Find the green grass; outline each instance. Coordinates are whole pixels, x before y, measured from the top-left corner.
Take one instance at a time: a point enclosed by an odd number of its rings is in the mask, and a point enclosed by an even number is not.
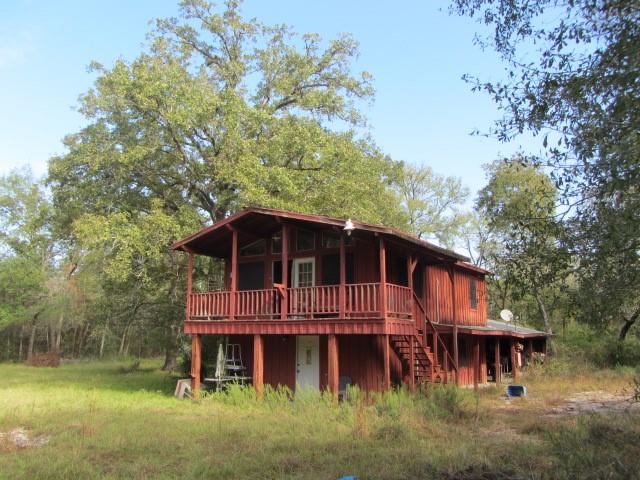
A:
[[[569,378],[566,373],[533,374],[526,380],[531,396],[507,406],[498,389],[485,389],[477,396],[470,390],[452,388],[434,389],[416,396],[404,391],[366,397],[357,390],[351,391],[348,400],[336,406],[329,397],[309,389],[291,401],[289,391],[268,390],[263,401],[256,401],[251,390],[235,389],[227,395],[213,395],[196,402],[175,400],[172,396],[176,378],[159,371],[158,361],[144,360],[138,369],[127,369],[128,362],[83,362],[50,369],[0,363],[0,432],[23,426],[35,434],[51,435],[50,443],[42,447],[16,450],[0,444],[0,478],[258,478],[289,478],[334,479],[351,473],[361,478],[559,478],[637,478],[640,466],[640,417],[628,414],[614,416],[546,419],[540,415],[573,388],[619,390],[630,382],[631,371],[582,372]]]

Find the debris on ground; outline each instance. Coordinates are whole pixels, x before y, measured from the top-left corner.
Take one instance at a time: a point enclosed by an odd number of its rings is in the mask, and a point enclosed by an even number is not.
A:
[[[49,352],[47,353],[37,354],[28,359],[26,363],[31,366],[44,367],[59,367],[60,363],[61,356],[59,352]]]
[[[640,404],[634,402],[629,395],[615,394],[603,391],[587,391],[574,394],[566,399],[562,405],[553,408],[545,416],[572,415],[586,413],[596,413],[594,414],[607,413],[623,412],[633,409],[640,409]]]
[[[46,444],[50,441],[50,435],[40,435],[31,437],[26,429],[21,426],[7,432],[0,432],[0,451],[5,450],[10,450],[28,448],[35,448],[40,447]]]

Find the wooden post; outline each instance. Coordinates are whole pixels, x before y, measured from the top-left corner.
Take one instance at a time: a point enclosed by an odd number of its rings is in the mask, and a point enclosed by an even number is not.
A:
[[[516,353],[516,343],[513,337],[511,337],[510,340],[510,351],[512,370],[512,375],[513,381],[517,381],[518,379],[518,371]]]
[[[383,343],[383,390],[387,391],[391,389],[391,383],[390,360],[390,336],[385,334],[386,335],[379,335]]]
[[[191,366],[191,386],[194,398],[198,398],[200,387],[201,365],[201,336],[198,334],[192,334],[192,343]]]
[[[533,357],[533,341],[532,339],[524,340],[525,344],[526,342],[527,348],[526,346],[527,355],[526,357],[530,365],[532,363]]]
[[[409,373],[410,377],[409,384],[411,391],[415,391],[415,386],[416,388],[415,381],[415,342],[414,337],[411,335],[407,337],[409,340],[409,359],[410,363],[409,368]]]
[[[344,235],[340,235],[339,254],[339,261],[340,275],[339,282],[340,280],[339,291],[339,318],[343,319],[346,318],[346,259],[345,242]]]
[[[238,234],[236,229],[232,229],[232,252],[231,263],[230,286],[230,294],[229,319],[233,321],[235,318],[237,301],[237,297],[236,293],[238,284],[237,280],[238,274]]]
[[[333,395],[334,399],[338,400],[339,386],[339,359],[337,338],[335,334],[328,334],[328,387]]]
[[[477,390],[478,388],[480,373],[480,340],[479,336],[475,336],[474,340],[473,353],[473,371],[474,385],[474,389]]]
[[[288,239],[288,225],[284,222],[282,225],[282,251],[281,258],[282,270],[281,275],[283,287],[283,294],[281,304],[281,320],[285,321],[288,317],[288,262],[289,258],[288,249],[289,244]]]
[[[438,336],[436,331],[435,330],[432,336],[433,350],[434,360],[436,364],[439,364],[439,353]]]
[[[379,251],[380,273],[380,307],[380,314],[383,319],[386,319],[387,313],[387,301],[386,278],[386,248],[384,240],[381,235],[379,238]]]
[[[456,292],[455,271],[453,266],[451,266],[450,271],[451,291],[453,315],[453,348],[455,368],[455,380],[457,385],[460,385],[459,378],[459,370],[458,325],[458,314]]]
[[[264,388],[264,340],[262,335],[258,334],[254,334],[253,351],[253,386],[256,392],[257,398],[262,398]]]
[[[192,279],[194,256],[192,253],[189,253],[188,259],[187,280],[187,291],[186,310],[185,314],[186,322],[190,320],[191,307],[192,285]]]
[[[501,376],[501,366],[500,343],[500,337],[496,335],[495,340],[495,356],[494,360],[495,364],[495,371],[494,380],[497,386],[502,381]]]

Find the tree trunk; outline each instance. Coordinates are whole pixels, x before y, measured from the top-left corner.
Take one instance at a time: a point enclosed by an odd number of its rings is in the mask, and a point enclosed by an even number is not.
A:
[[[164,364],[161,370],[172,372],[176,369],[177,365],[177,349],[178,351],[177,339],[178,335],[176,331],[176,327],[177,326],[173,325],[168,328],[167,340],[165,344],[165,357]]]
[[[59,319],[58,324],[57,333],[55,341],[55,351],[59,353],[60,351],[61,345],[62,331],[64,319],[64,313],[61,313]]]
[[[99,353],[99,358],[103,358],[106,335],[108,328],[108,323],[105,323],[101,338]]]
[[[119,351],[119,355],[122,356],[124,352],[124,349],[125,343],[128,327],[128,325],[126,325],[123,330],[123,332],[121,338],[120,346]]]
[[[545,307],[540,294],[537,291],[535,294],[535,298],[537,303],[543,320],[545,331],[547,333],[552,333],[549,320],[548,314]]]
[[[640,309],[638,309],[629,317],[624,319],[624,323],[620,330],[618,339],[621,343],[625,340],[628,333],[631,328],[635,323],[640,315]]]
[[[24,329],[24,325],[22,325],[20,329],[19,349],[18,358],[19,361],[22,361],[23,353],[23,347]]]
[[[29,340],[27,355],[27,360],[31,359],[33,355],[36,332],[36,323],[34,318],[31,329]]]

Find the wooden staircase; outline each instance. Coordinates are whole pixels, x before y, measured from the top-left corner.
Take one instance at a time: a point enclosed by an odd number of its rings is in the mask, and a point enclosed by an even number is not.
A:
[[[457,368],[443,341],[439,336],[435,327],[428,317],[419,299],[414,294],[414,301],[417,308],[414,309],[415,321],[413,331],[408,335],[391,335],[390,340],[391,347],[400,359],[403,365],[403,372],[407,372],[407,378],[413,376],[413,386],[418,387],[425,383],[448,383],[452,378],[452,374]],[[433,334],[434,340],[441,350],[445,365],[441,365],[438,357],[426,343],[426,337],[423,325]]]

